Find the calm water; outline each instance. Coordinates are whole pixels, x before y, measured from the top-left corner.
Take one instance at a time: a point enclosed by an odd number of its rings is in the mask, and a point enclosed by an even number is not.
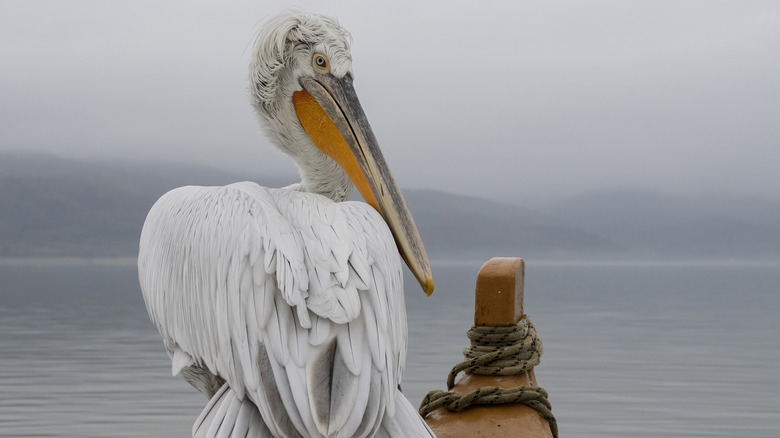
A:
[[[563,437],[733,437],[778,437],[780,425],[780,264],[662,264],[624,263],[558,264],[527,261],[526,311],[537,325],[546,350],[536,374],[540,384],[548,389]],[[0,437],[189,437],[191,424],[207,401],[180,378],[170,377],[170,362],[142,304],[133,262],[0,261]],[[429,389],[443,388],[447,372],[459,359],[473,315],[473,288],[480,263],[434,263],[437,292],[427,299],[413,282],[407,282],[410,334],[409,357],[403,390],[415,405]]]

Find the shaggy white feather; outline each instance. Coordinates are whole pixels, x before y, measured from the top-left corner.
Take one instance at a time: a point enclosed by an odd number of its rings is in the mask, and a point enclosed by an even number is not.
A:
[[[305,76],[314,77],[311,63],[312,53],[323,53],[329,57],[332,75],[338,78],[353,74],[351,55],[349,49],[349,33],[341,27],[335,19],[321,15],[298,11],[279,15],[269,20],[261,29],[255,43],[249,69],[249,89],[250,101],[256,112],[260,126],[273,143],[296,161],[302,181],[298,189],[323,195],[337,201],[347,200],[352,192],[352,184],[345,172],[330,158],[315,147],[299,122],[293,106],[292,96],[294,92],[302,90],[298,79]]]

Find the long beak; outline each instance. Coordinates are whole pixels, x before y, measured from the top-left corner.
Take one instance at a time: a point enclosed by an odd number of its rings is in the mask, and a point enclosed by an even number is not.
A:
[[[419,233],[402,195],[387,165],[353,87],[351,75],[338,79],[329,74],[324,74],[314,78],[303,77],[299,81],[305,91],[295,92],[293,99],[296,112],[305,130],[317,147],[336,161],[347,173],[366,201],[381,213],[390,228],[400,252],[406,263],[421,285],[426,294],[430,295],[434,288],[430,265]]]

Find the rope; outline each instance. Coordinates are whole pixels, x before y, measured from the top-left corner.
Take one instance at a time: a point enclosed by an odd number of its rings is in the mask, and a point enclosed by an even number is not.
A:
[[[444,407],[451,411],[459,412],[473,405],[524,404],[536,410],[542,418],[548,421],[554,438],[558,436],[557,423],[552,413],[547,391],[539,387],[523,387],[508,389],[497,387],[483,387],[467,394],[462,394],[451,391],[454,386],[455,379],[460,372],[490,376],[503,375],[516,375],[529,370],[538,365],[543,351],[543,346],[534,326],[527,318],[523,318],[515,326],[503,327],[484,327],[474,326],[466,333],[472,345],[463,350],[465,360],[454,366],[447,378],[448,391],[435,390],[428,393],[424,398],[419,409],[420,415],[424,417],[432,411]]]

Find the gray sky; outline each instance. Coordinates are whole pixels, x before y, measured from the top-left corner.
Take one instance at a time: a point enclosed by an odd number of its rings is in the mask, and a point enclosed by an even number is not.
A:
[[[530,1],[502,2],[393,0],[382,2],[350,1],[298,1],[294,5],[335,16],[352,32],[355,87],[400,186],[518,199],[565,196],[592,189],[621,185],[669,192],[753,194],[780,200],[780,1]],[[263,18],[291,5],[281,1],[194,2],[126,1],[5,1],[0,6],[0,151],[38,151],[79,158],[189,161],[258,175],[293,172],[293,164],[262,137],[246,99],[247,48]]]

